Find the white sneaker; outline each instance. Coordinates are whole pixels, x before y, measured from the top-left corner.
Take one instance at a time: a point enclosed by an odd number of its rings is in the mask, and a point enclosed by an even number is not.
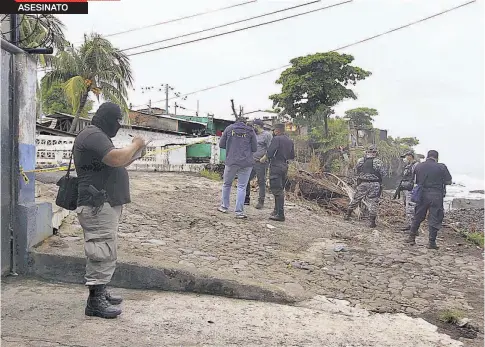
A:
[[[218,208],[218,211],[222,213],[227,213],[228,209],[225,208],[221,206],[221,207]]]

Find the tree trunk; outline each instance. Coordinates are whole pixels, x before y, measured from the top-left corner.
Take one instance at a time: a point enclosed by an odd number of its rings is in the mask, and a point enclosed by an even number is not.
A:
[[[324,128],[325,138],[328,138],[328,115],[324,115]]]
[[[86,93],[82,95],[81,99],[80,106],[72,122],[69,132],[74,134],[79,120],[80,115],[82,112],[84,108],[87,101],[88,95],[88,93]]]

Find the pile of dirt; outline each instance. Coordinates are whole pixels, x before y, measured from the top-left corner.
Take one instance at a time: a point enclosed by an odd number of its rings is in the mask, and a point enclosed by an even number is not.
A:
[[[455,228],[469,232],[484,232],[484,209],[459,209],[448,211],[445,215],[445,223],[454,226]]]

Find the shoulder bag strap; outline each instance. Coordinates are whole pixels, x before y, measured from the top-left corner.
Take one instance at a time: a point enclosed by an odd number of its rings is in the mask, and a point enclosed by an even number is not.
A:
[[[74,147],[74,143],[73,146],[71,150],[69,162],[67,171],[66,176],[66,178],[69,178],[70,174],[70,172],[72,165],[73,153]]]

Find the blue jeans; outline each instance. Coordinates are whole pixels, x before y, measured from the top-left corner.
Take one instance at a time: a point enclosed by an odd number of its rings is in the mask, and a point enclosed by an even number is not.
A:
[[[237,175],[238,179],[237,186],[237,192],[235,214],[243,214],[245,197],[246,193],[246,188],[252,169],[252,167],[241,168],[241,167],[233,165],[228,167],[226,164],[223,176],[222,198],[221,207],[225,209],[229,209],[230,203],[230,196],[232,184]]]

